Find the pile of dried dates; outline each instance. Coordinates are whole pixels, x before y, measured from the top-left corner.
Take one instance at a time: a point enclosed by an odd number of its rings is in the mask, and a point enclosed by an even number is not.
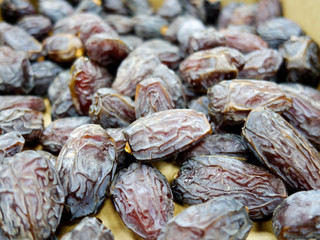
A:
[[[274,239],[320,239],[320,90],[320,54],[318,45],[299,25],[283,16],[280,0],[260,0],[253,4],[234,2],[222,6],[221,1],[163,0],[163,4],[155,10],[148,0],[40,0],[32,2],[23,0],[3,0],[0,6],[3,20],[0,27],[0,239],[67,240],[89,239],[112,240],[115,234],[96,215],[109,197],[125,226],[139,239],[157,240],[246,239],[256,221],[272,220]],[[159,163],[168,164],[180,169],[172,174],[172,182],[159,170]],[[65,224],[77,225],[72,231],[62,235],[59,229]],[[51,124],[44,124],[44,118],[50,110]],[[175,212],[175,208],[179,203],[185,206],[184,211]]]

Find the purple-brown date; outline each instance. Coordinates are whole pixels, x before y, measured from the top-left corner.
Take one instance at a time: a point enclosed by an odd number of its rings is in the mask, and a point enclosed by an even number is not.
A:
[[[174,45],[167,41],[159,39],[154,39],[145,42],[139,47],[146,47],[152,49],[158,56],[161,62],[166,65],[170,68],[172,69],[176,69],[179,65],[179,64],[182,60],[182,53],[181,53],[179,48],[175,45]]]
[[[103,224],[101,220],[95,217],[85,217],[78,223],[74,229],[67,233],[62,236],[61,240],[86,240],[90,239],[101,240],[114,240],[114,237],[110,229],[109,229]]]
[[[138,15],[134,17],[135,24],[134,29],[135,35],[144,39],[153,39],[160,38],[161,36],[161,30],[162,28],[167,26],[168,24],[167,20],[166,20],[158,15]]]
[[[53,121],[46,127],[44,129],[42,133],[40,141],[42,146],[43,146],[43,149],[55,154],[58,154],[67,140],[71,132],[78,127],[82,125],[91,123],[91,119],[86,116],[82,116],[84,117],[69,117],[57,119]]]
[[[21,19],[17,22],[17,26],[18,26],[23,29],[35,38],[39,40],[41,40],[48,36],[52,29],[52,25],[51,20],[41,15],[29,15],[31,16],[26,16]]]
[[[142,81],[137,85],[135,99],[135,114],[136,118],[144,117],[153,113],[158,112],[165,110],[174,109],[175,105],[173,101],[167,85],[160,79],[154,78],[147,78]]]
[[[194,146],[185,151],[181,152],[178,156],[176,160],[177,163],[181,164],[186,161],[194,157],[201,155],[214,155],[219,154],[237,158],[239,159],[248,160],[250,155],[248,147],[244,139],[240,135],[228,133],[223,134],[214,134],[207,137],[203,139],[198,143]]]
[[[30,92],[34,86],[34,79],[32,69],[26,53],[22,51],[16,51],[6,46],[0,46],[0,77],[1,75],[0,92],[2,94],[26,94]]]
[[[233,18],[233,13],[235,10],[236,9],[244,5],[244,3],[232,2],[230,2],[230,3],[223,7],[220,13],[218,18],[218,22],[217,25],[218,29],[223,29],[228,27],[230,23],[232,16]]]
[[[132,163],[129,167],[119,171],[115,177],[110,188],[110,192],[116,210],[119,214],[123,222],[127,227],[140,236],[145,239],[156,240],[160,231],[173,216],[174,210],[174,205],[173,198],[169,183],[159,170],[149,165],[137,163]]]
[[[158,112],[148,116],[139,118],[128,126],[124,131],[129,147],[128,152],[132,153],[135,158],[140,161],[152,161],[169,158],[181,151],[185,150],[195,144],[206,136],[211,134],[212,130],[211,127],[204,114],[188,109],[173,109],[169,110]]]
[[[134,103],[132,99],[119,93],[115,90],[111,88],[99,88],[94,94],[92,99],[92,103],[89,110],[89,114],[94,123],[98,123],[104,128],[110,128],[125,127],[135,120],[135,112]]]
[[[103,10],[101,5],[101,1],[91,0],[81,0],[79,4],[76,7],[74,12],[76,13],[89,12],[97,15],[101,15]]]
[[[254,26],[256,25],[257,5],[255,4],[244,4],[235,8],[230,17],[228,26],[229,25],[245,25]]]
[[[2,162],[5,157],[9,157],[14,155],[19,152],[21,152],[23,148],[25,143],[25,139],[23,137],[20,133],[16,131],[12,131],[2,135],[0,135],[0,162]]]
[[[268,44],[260,37],[257,35],[251,33],[245,32],[238,32],[230,30],[221,31],[225,38],[226,47],[228,47],[236,49],[241,52],[245,54],[256,50],[259,50],[268,48]]]
[[[282,240],[298,239],[302,240],[313,239],[320,239],[320,230],[318,224],[320,217],[320,190],[310,190],[308,191],[303,191],[297,192],[291,195],[280,204],[276,209],[273,215],[272,222],[273,227],[273,231],[277,238],[277,239]]]
[[[128,10],[126,6],[125,7],[125,2],[121,1],[107,0],[103,0],[102,2],[102,6],[106,12],[111,13],[126,15],[128,14]]]
[[[117,164],[116,147],[114,141],[107,132],[98,125],[90,124],[85,124],[75,129],[71,132],[67,141],[61,150],[58,156],[56,167],[58,173],[64,190],[65,198],[65,207],[66,213],[70,215],[71,220],[91,214],[95,214],[99,209],[105,200],[111,182],[114,176]]]
[[[17,51],[25,51],[27,54],[29,59],[32,60],[36,60],[41,57],[43,48],[41,43],[39,42],[27,32],[23,29],[17,26],[15,26],[8,24],[4,22],[0,22],[0,44],[2,45],[6,45]]]
[[[74,10],[70,3],[64,0],[40,0],[38,4],[39,12],[43,15],[47,17],[54,23],[61,19],[65,18],[73,14]]]
[[[41,156],[45,158],[50,162],[51,162],[51,165],[54,166],[55,166],[57,159],[57,157],[46,151],[42,150],[37,150],[36,152],[41,155]]]
[[[148,0],[125,0],[125,5],[128,9],[129,11],[129,15],[135,16],[138,15],[143,15],[152,13],[152,11],[150,3]]]
[[[319,151],[320,149],[320,101],[313,97],[316,93],[320,99],[320,92],[313,88],[299,84],[279,84],[280,88],[286,93],[286,95],[292,99],[292,107],[283,113],[283,117],[294,127],[312,143]],[[314,94],[311,93],[314,92]]]
[[[10,23],[14,23],[21,18],[25,16],[35,14],[36,12],[35,8],[34,7],[30,2],[23,0],[5,0],[1,2],[1,10],[2,16],[5,21]]]
[[[56,62],[63,64],[69,64],[73,62],[77,58],[82,56],[84,51],[83,49],[83,45],[78,37],[77,37],[72,34],[68,33],[60,33],[58,34],[54,34],[44,39],[43,44],[44,49],[49,58]]]
[[[37,111],[24,108],[11,108],[13,109],[8,109],[0,111],[0,133],[3,134],[10,132],[15,131],[19,132],[25,139],[26,143],[34,144],[40,139],[43,128],[43,113]]]
[[[117,37],[118,35],[114,29],[100,18],[99,16],[91,13],[78,13],[62,19],[57,22],[54,26],[53,33],[70,33],[78,36],[84,46],[90,37],[96,34],[101,33],[106,33],[111,36]]]
[[[277,51],[272,49],[266,48],[267,49],[256,50],[249,53],[245,55],[245,65],[243,69],[238,73],[238,78],[243,79],[255,79],[270,80],[275,78],[283,63],[283,58],[281,54]]]
[[[279,0],[260,0],[258,4],[257,14],[256,17],[257,25],[262,24],[268,20],[282,16],[282,8],[281,4]]]
[[[123,60],[118,69],[115,80],[112,84],[112,88],[116,90],[120,93],[129,97],[134,97],[136,91],[136,87],[138,83],[148,76],[151,75],[154,70],[161,62],[154,50],[146,48],[137,48],[129,54],[127,58]]]
[[[190,54],[201,50],[205,50],[210,49],[215,47],[224,46],[226,45],[226,39],[224,35],[220,32],[213,28],[207,28],[199,32],[195,32],[190,38],[188,44],[187,52]]]
[[[135,50],[137,48],[143,44],[143,39],[140,38],[134,35],[121,35],[120,38],[127,46],[130,50],[131,51]]]
[[[116,38],[105,33],[96,34],[89,38],[85,46],[87,53],[88,57],[102,66],[110,69],[117,68],[123,59],[127,57],[130,52],[129,48],[126,45],[120,38]]]
[[[224,125],[240,125],[244,123],[250,111],[259,107],[265,107],[281,113],[288,109],[292,106],[292,100],[288,97],[285,94],[276,83],[260,80],[251,80],[237,79],[235,80],[230,80],[221,82],[208,90],[209,104],[209,113],[214,122],[219,126]]]
[[[226,196],[237,200],[248,208],[250,218],[256,220],[265,218],[271,215],[276,207],[288,196],[284,182],[279,178],[275,176],[265,169],[229,156],[221,155],[204,155],[197,156],[183,163],[181,168],[174,180],[172,184],[172,189],[174,197],[177,201],[191,205],[202,203],[221,196]]]
[[[306,139],[286,121],[278,114],[271,110],[260,108],[255,110],[251,111],[242,130],[242,134],[248,142],[250,147],[261,163],[267,167],[270,171],[279,177],[285,182],[294,190],[306,190],[319,189],[320,185],[320,155],[307,139]]]
[[[47,239],[55,233],[60,222],[64,204],[64,198],[63,189],[56,171],[53,165],[45,158],[35,151],[28,150],[16,154],[12,157],[5,158],[4,162],[0,167],[0,205],[1,209],[0,216],[1,227],[6,234],[12,239],[31,239],[38,240]]]
[[[108,71],[104,68],[100,66],[96,63],[85,57],[81,57],[76,60],[73,64],[71,71],[71,76],[69,82],[69,87],[73,102],[77,111],[81,115],[88,115],[90,106],[92,102],[92,98],[94,94],[99,88],[106,87],[110,87],[112,79],[112,77]]]
[[[161,33],[165,39],[173,43],[177,43],[178,41],[178,37],[177,35],[180,28],[185,22],[190,20],[191,19],[195,19],[191,16],[187,16],[181,15],[183,16],[178,16],[174,19],[172,21],[168,26],[164,26],[161,30]],[[200,20],[200,25],[203,25]],[[204,29],[206,28],[202,27],[200,28]]]
[[[157,9],[157,15],[158,15],[166,19],[172,19],[176,17],[183,12],[182,6],[179,0],[165,0],[159,9]]]
[[[28,95],[30,96],[22,95],[1,95],[0,98],[0,110],[4,110],[14,108],[25,108],[38,111],[44,112],[45,110],[45,106],[43,98],[36,96]]]
[[[61,93],[65,91],[68,85],[69,80],[71,75],[70,74],[70,70],[65,70],[61,72],[60,72],[52,82],[49,87],[47,93],[49,99],[51,104],[52,104],[58,99],[61,94]]]
[[[228,79],[233,79],[237,77],[239,71],[244,67],[245,61],[243,56],[238,50],[224,47],[217,47],[212,49],[195,52],[188,57],[181,63],[179,68],[182,81],[191,91],[196,92],[202,93],[207,92],[208,88],[223,80]]]
[[[246,239],[253,225],[253,224],[248,215],[247,210],[242,204],[235,200],[225,197],[220,197],[208,201],[208,202],[191,206],[186,209],[169,221],[161,231],[157,239],[158,240],[196,240],[216,239],[223,240],[233,239],[237,240]]]
[[[133,32],[134,26],[134,22],[132,18],[131,17],[118,14],[109,14],[103,19],[119,34],[128,34],[132,32]]]
[[[319,47],[316,42],[312,40],[310,36],[302,36],[298,37],[293,35],[289,40],[284,43],[279,49],[284,59],[285,67],[283,75],[279,77],[279,81],[298,83],[311,86],[317,88],[320,82],[320,52]]]

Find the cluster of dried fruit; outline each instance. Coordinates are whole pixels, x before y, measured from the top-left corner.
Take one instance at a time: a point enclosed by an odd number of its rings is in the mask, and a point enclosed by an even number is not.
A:
[[[4,21],[0,25],[0,239],[53,239],[62,235],[57,230],[59,225],[77,218],[83,218],[72,231],[61,237],[65,240],[88,239],[113,240],[113,233],[98,219],[94,217],[109,196],[125,226],[144,239],[156,240],[191,239],[246,239],[252,227],[252,221],[269,219],[273,215],[274,234],[280,239],[320,239],[319,221],[320,167],[320,93],[316,88],[320,82],[320,58],[318,45],[295,23],[283,17],[280,0],[260,0],[255,4],[231,3],[222,8],[220,1],[164,0],[160,9],[154,10],[148,0],[58,0],[39,0],[36,8],[26,0],[3,0],[1,6]],[[171,184],[157,168],[157,162],[165,162],[180,167]],[[44,127],[44,114],[46,107],[44,98],[49,98],[52,122]],[[186,204],[186,209],[174,217],[176,203]],[[27,150],[39,144],[46,151]]]

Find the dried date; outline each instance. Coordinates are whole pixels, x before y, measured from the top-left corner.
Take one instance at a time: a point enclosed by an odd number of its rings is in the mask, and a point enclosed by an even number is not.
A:
[[[102,0],[102,6],[106,12],[118,14],[122,14],[124,15],[128,14],[128,9],[126,7],[124,2],[122,1],[106,0]]]
[[[135,120],[135,112],[134,103],[131,98],[118,93],[116,90],[109,88],[99,88],[95,93],[92,99],[92,103],[89,110],[89,114],[94,123],[98,123],[104,128],[109,128],[125,127]]]
[[[281,113],[288,109],[292,106],[292,100],[288,97],[285,94],[276,83],[260,80],[230,80],[228,81],[224,81],[217,84],[208,90],[209,104],[209,113],[211,117],[218,126],[227,125],[242,125],[245,121],[250,111],[259,107],[265,107],[277,112]]]
[[[242,134],[248,142],[250,147],[262,164],[266,166],[271,172],[278,176],[294,190],[305,190],[318,189],[320,185],[320,155],[312,145],[296,130],[278,114],[271,110],[260,108],[255,110],[251,111],[242,130]]]
[[[41,136],[41,144],[43,147],[43,149],[55,154],[58,154],[67,140],[71,132],[78,127],[82,125],[91,123],[91,121],[89,117],[84,116],[82,117],[69,117],[58,119],[53,121],[45,128],[44,129]]]
[[[281,54],[277,51],[272,49],[267,48],[265,49],[253,51],[245,55],[245,65],[243,69],[238,73],[238,78],[247,79],[255,79],[270,80],[276,78],[278,72],[281,68],[283,62],[283,58]]]
[[[26,16],[19,20],[17,24],[17,26],[18,26],[23,29],[35,38],[39,40],[41,40],[48,36],[52,29],[52,25],[51,20],[41,15],[29,15],[31,16]]]
[[[128,168],[120,170],[117,174],[111,185],[110,190],[115,208],[119,214],[123,222],[127,227],[140,236],[145,239],[155,240],[163,226],[173,217],[174,209],[174,205],[172,193],[167,179],[161,174],[159,170],[148,165],[136,163],[132,163]]]
[[[258,4],[257,16],[256,17],[257,25],[262,24],[268,20],[272,19],[273,18],[281,17],[282,15],[282,8],[281,4],[279,0],[260,0]]]
[[[238,50],[224,47],[218,47],[212,49],[195,52],[188,57],[181,63],[179,68],[182,81],[187,87],[189,89],[194,92],[201,93],[207,92],[208,88],[212,87],[215,84],[225,79],[233,79],[237,77],[239,71],[244,67],[245,61],[243,56]]]
[[[187,240],[199,239],[197,240],[214,239],[224,240],[227,239],[246,239],[253,225],[253,224],[248,215],[247,210],[244,206],[237,201],[223,197],[220,197],[204,203],[189,207],[169,221],[161,231],[157,240],[178,240],[182,239]]]
[[[15,131],[19,132],[25,139],[26,143],[34,144],[39,140],[43,129],[43,113],[33,110],[22,108],[14,108],[0,111],[0,133],[2,134],[10,132]]]
[[[79,4],[76,7],[74,12],[76,13],[89,12],[94,14],[99,15],[101,14],[103,9],[101,5],[101,1],[91,0],[81,0]]]
[[[34,7],[30,2],[23,0],[5,0],[1,2],[1,10],[2,16],[5,21],[10,23],[14,23],[18,20],[24,16],[31,15],[36,13],[36,11]]]
[[[186,161],[194,157],[201,155],[213,155],[220,154],[229,156],[244,160],[249,160],[250,154],[246,141],[239,135],[235,134],[226,133],[224,134],[214,134],[207,137],[203,139],[198,143],[194,146],[187,150],[180,153],[179,154],[176,160],[177,163],[181,164]]]
[[[274,233],[279,240],[292,239],[299,239],[303,240],[312,239],[320,239],[320,232],[318,224],[320,217],[320,210],[319,206],[320,200],[320,190],[311,190],[309,191],[303,191],[295,193],[290,196],[281,203],[276,209],[273,215],[272,221],[273,229]]]
[[[72,15],[74,12],[74,10],[70,3],[64,0],[42,0],[40,1],[39,2],[39,12],[43,15],[47,17],[54,23],[61,19],[65,18]]]
[[[36,240],[47,239],[54,234],[60,222],[64,204],[64,198],[63,189],[56,171],[53,165],[45,158],[35,151],[28,150],[17,154],[12,157],[5,158],[4,164],[0,165],[0,208],[1,206],[0,220],[1,226],[5,233],[10,236],[10,239],[34,239]]]
[[[69,87],[73,102],[75,107],[77,111],[80,115],[88,115],[90,106],[92,102],[92,98],[95,92],[100,88],[104,87],[108,87],[111,85],[112,77],[106,69],[101,67],[96,63],[92,61],[85,57],[81,57],[76,60],[73,65],[71,69],[71,76],[69,82]]]
[[[183,9],[182,10],[182,6],[179,0],[164,0],[160,8],[157,10],[157,14],[162,17],[166,19],[171,19],[178,16],[178,15],[182,13]]]
[[[153,78],[146,78],[145,80],[141,81],[138,85],[136,89],[135,102],[135,114],[136,118],[144,117],[153,113],[158,112],[165,110],[174,109],[175,105],[173,101],[170,93],[167,86],[161,79]]]
[[[4,110],[14,108],[25,108],[38,111],[44,112],[45,110],[45,106],[43,98],[37,96],[33,96],[29,95],[30,96],[20,95],[6,95],[4,96],[0,96],[0,110]]]
[[[64,190],[65,198],[65,210],[70,216],[71,220],[80,217],[96,213],[105,200],[110,183],[114,176],[117,164],[116,161],[116,149],[114,141],[101,126],[92,124],[85,124],[75,129],[71,132],[67,141],[59,153],[56,166]]]
[[[133,32],[134,26],[134,22],[132,18],[131,17],[118,14],[109,14],[103,19],[119,34],[128,34],[132,32]]]
[[[125,6],[128,8],[130,15],[134,15],[132,16],[139,15],[148,14],[152,13],[152,9],[148,0],[125,0]]]
[[[135,158],[140,161],[153,161],[167,158],[176,154],[181,151],[185,150],[195,144],[202,138],[212,133],[211,127],[203,113],[199,113],[189,109],[172,109],[155,113],[146,117],[139,118],[128,126],[124,131],[124,134],[128,142],[128,151],[132,153]]]
[[[161,29],[169,24],[168,23],[167,21],[161,17],[157,15],[136,15],[134,19],[135,22],[134,31],[137,36],[142,38],[145,39],[151,39],[160,38],[161,36]]]
[[[61,94],[61,93],[65,91],[68,85],[68,84],[70,77],[70,70],[66,70],[61,72],[60,72],[50,85],[48,89],[48,97],[50,101],[51,104],[57,100]]]
[[[90,239],[101,240],[114,240],[114,237],[110,229],[109,229],[104,225],[100,219],[93,217],[84,217],[71,232],[67,233],[62,236],[61,240],[86,240]]]
[[[0,162],[2,162],[5,157],[9,157],[14,155],[19,152],[21,152],[23,148],[25,143],[25,139],[23,137],[20,133],[16,131],[12,131],[2,135],[0,135]]]
[[[120,38],[126,45],[130,50],[131,51],[135,50],[135,49],[143,44],[143,40],[140,38],[134,35],[124,35],[120,36]]]
[[[172,184],[172,189],[174,196],[177,201],[192,205],[202,203],[214,198],[227,195],[229,198],[236,199],[249,209],[249,215],[251,219],[262,219],[273,214],[274,209],[287,197],[287,191],[284,182],[263,168],[254,165],[228,156],[220,155],[204,155],[202,156],[197,156],[183,163],[181,168],[174,180]]]

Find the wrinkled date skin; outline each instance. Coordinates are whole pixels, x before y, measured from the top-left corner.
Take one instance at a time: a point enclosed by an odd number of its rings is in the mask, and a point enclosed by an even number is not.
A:
[[[198,142],[204,137],[211,134],[211,127],[204,114],[188,109],[172,109],[155,113],[146,117],[139,118],[131,124],[124,130],[124,134],[128,142],[128,151],[132,153],[135,158],[140,161],[151,161],[169,158],[169,157],[174,155],[181,151],[185,150]]]
[[[101,240],[114,240],[114,237],[110,229],[109,229],[105,226],[103,224],[100,219],[93,217],[84,217],[78,224],[71,232],[67,233],[62,236],[61,240],[86,240],[90,239]]]
[[[48,37],[44,40],[43,45],[45,51],[49,58],[56,62],[64,64],[69,64],[73,62],[74,60],[83,55],[83,45],[78,37],[75,36],[69,33],[60,33],[58,34],[54,34]]]
[[[129,48],[126,45],[123,41],[118,38],[116,38],[105,33],[96,34],[89,38],[85,46],[87,51],[87,55],[93,60],[100,64],[101,66],[105,67],[109,67],[109,69],[116,68],[118,67],[122,60],[126,58],[130,52]]]
[[[247,79],[255,79],[270,80],[275,78],[283,62],[283,58],[281,54],[277,51],[272,49],[267,48],[265,49],[253,51],[245,55],[245,65],[243,69],[239,73],[238,78]]]
[[[157,240],[195,240],[193,239],[201,240],[212,239],[227,240],[231,239],[238,240],[246,239],[253,225],[253,224],[248,215],[247,210],[243,205],[231,198],[220,197],[204,203],[188,207],[187,209],[183,211],[168,222],[166,226],[161,231]]]
[[[132,99],[119,93],[115,90],[111,88],[99,88],[93,96],[92,103],[90,107],[89,114],[94,123],[99,123],[103,128],[114,127],[125,127],[135,120],[135,112],[134,103]]]
[[[311,190],[309,191],[303,191],[295,193],[290,196],[281,203],[276,209],[273,215],[272,222],[273,226],[273,230],[278,240],[282,240],[297,239],[305,240],[310,239],[320,239],[320,231],[318,223],[320,219],[320,190]]]
[[[43,113],[41,112],[23,108],[13,108],[9,109],[0,111],[0,133],[2,134],[10,132],[15,131],[19,132],[25,139],[26,143],[34,144],[39,140],[43,129]]]
[[[110,183],[114,176],[116,168],[116,149],[114,140],[107,134],[107,132],[98,125],[90,124],[86,124],[77,128],[71,132],[67,141],[60,152],[57,160],[56,167],[64,190],[65,198],[65,211],[70,214],[71,220],[80,217],[96,213],[105,200]]]
[[[156,39],[161,37],[161,30],[162,28],[167,26],[168,24],[167,20],[157,15],[142,14],[144,15],[139,15],[134,17],[135,25],[134,24],[134,29],[135,35],[144,39]]]
[[[172,191],[176,200],[190,205],[198,204],[220,196],[227,196],[237,200],[248,208],[250,218],[255,220],[262,219],[272,214],[274,210],[287,196],[287,191],[284,182],[263,168],[254,165],[228,156],[220,155],[204,155],[195,157],[183,163],[181,168],[174,180],[172,184]]]
[[[243,55],[237,50],[229,48],[223,47],[219,47],[208,50],[205,50],[196,52],[192,54],[188,57],[181,63],[179,68],[182,81],[189,89],[195,92],[205,93],[210,87],[224,79],[233,79],[237,77],[238,71],[242,69],[245,63]]]
[[[43,130],[41,138],[41,144],[43,147],[43,149],[55,154],[58,154],[67,140],[69,136],[69,135],[73,130],[82,125],[91,123],[91,119],[86,116],[82,116],[84,117],[67,117],[59,119],[53,121]]]
[[[120,93],[129,97],[134,97],[136,91],[136,87],[138,83],[148,76],[151,75],[154,70],[161,62],[154,50],[146,48],[137,48],[129,54],[127,58],[123,60],[118,69],[115,80],[112,84],[112,88],[116,90]]]
[[[14,155],[19,152],[21,152],[23,148],[25,143],[25,139],[23,137],[19,132],[13,131],[0,136],[0,163],[5,157],[9,157]]]
[[[161,79],[153,78],[147,78],[139,83],[136,89],[135,102],[135,115],[137,119],[151,114],[157,112],[165,110],[174,109],[175,105],[173,101],[170,93],[165,83]]]
[[[316,88],[320,82],[320,59],[319,55],[320,51],[317,43],[312,40],[309,36],[305,36],[295,37],[293,36],[279,48],[280,53],[282,54],[285,60],[285,69],[284,76],[279,79],[286,82],[300,83],[311,86]]]
[[[224,134],[214,134],[207,137],[203,139],[198,143],[194,146],[183,152],[179,153],[178,158],[177,156],[176,162],[180,164],[194,157],[201,155],[211,155],[220,154],[238,158],[244,160],[249,160],[249,150],[245,141],[240,135],[234,134],[226,133]]]
[[[320,149],[320,101],[313,97],[311,92],[315,92],[320,98],[320,92],[313,88],[306,86],[298,84],[279,84],[280,88],[292,99],[292,107],[283,113],[284,118],[293,126],[307,138],[319,151]]]
[[[54,23],[61,19],[62,19],[73,14],[74,10],[70,3],[68,1],[62,0],[57,1],[55,0],[47,0],[43,1],[39,1],[38,5],[39,11],[39,13],[47,17]]]
[[[6,45],[18,51],[25,51],[27,54],[29,59],[32,60],[37,60],[40,56],[41,58],[42,53],[41,53],[43,48],[41,43],[39,42],[28,33],[26,31],[19,27],[8,24],[4,22],[0,22],[0,44],[2,45]]]
[[[1,8],[2,16],[4,20],[11,23],[15,23],[18,19],[24,16],[33,14],[37,13],[34,7],[30,2],[22,0],[3,0],[1,4]]]
[[[45,158],[35,151],[28,150],[17,154],[10,158],[6,158],[4,162],[0,167],[0,217],[1,227],[11,239],[32,239],[37,240],[48,239],[56,230],[60,222],[64,204],[64,198],[63,189],[56,171],[53,165]]]
[[[22,51],[16,51],[6,46],[0,46],[0,75],[1,79],[0,88],[0,94],[26,94],[30,92],[34,86],[34,79],[32,69],[26,53]]]
[[[163,226],[173,217],[174,209],[174,205],[172,193],[167,179],[161,174],[159,170],[148,165],[137,163],[132,163],[128,168],[120,170],[117,174],[110,188],[110,191],[116,211],[118,212],[123,222],[127,227],[140,236],[145,239],[155,240]]]
[[[19,20],[17,24],[17,26],[18,26],[23,29],[35,38],[39,40],[41,40],[47,36],[51,31],[52,29],[52,25],[51,20],[41,15],[29,15],[31,16],[26,16]]]
[[[25,108],[33,110],[35,110],[43,112],[45,111],[45,106],[43,98],[37,96],[13,95],[9,95],[5,96],[0,96],[0,110],[4,110],[12,108]]]
[[[103,18],[118,34],[128,34],[132,32],[134,28],[134,22],[132,18],[128,16],[117,14],[109,14]]]
[[[260,80],[232,80],[228,81],[224,81],[217,84],[208,90],[209,104],[209,113],[214,122],[219,126],[222,125],[242,125],[250,112],[252,110],[259,107],[265,107],[281,113],[292,106],[292,101],[285,94],[276,83]]]
[[[243,128],[242,134],[250,144],[249,146],[253,151],[260,161],[263,164],[272,172],[278,176],[292,188],[295,190],[305,190],[318,189],[320,186],[320,156],[316,149],[296,130],[278,114],[270,110],[261,108],[252,111],[249,115]]]
[[[90,106],[92,102],[92,98],[95,92],[100,88],[104,87],[108,87],[111,85],[112,77],[106,69],[101,67],[96,63],[92,61],[85,57],[81,57],[76,60],[73,65],[71,69],[71,78],[69,82],[69,87],[73,102],[77,111],[81,115],[88,115]]]

